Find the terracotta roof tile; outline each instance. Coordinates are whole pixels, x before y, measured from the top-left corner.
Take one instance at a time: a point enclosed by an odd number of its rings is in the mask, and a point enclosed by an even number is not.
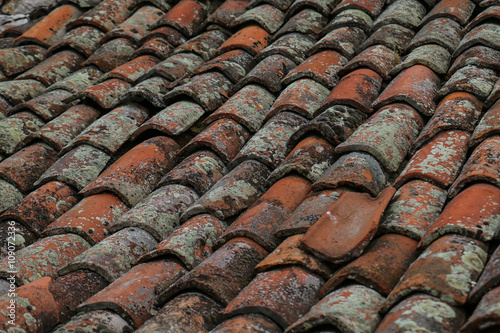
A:
[[[462,68],[456,71],[442,88],[439,93],[442,96],[458,91],[464,91],[473,94],[478,98],[482,100],[486,99],[489,95],[498,79],[498,77],[495,71],[490,69],[477,67],[473,65],[470,65]]]
[[[332,14],[336,14],[343,11],[351,9],[358,9],[363,11],[373,17],[377,17],[382,11],[384,5],[384,1],[378,0],[342,0],[335,8]]]
[[[15,152],[18,145],[30,134],[38,130],[46,124],[41,119],[29,112],[19,112],[7,118],[0,120],[0,153],[11,154]]]
[[[318,52],[322,50],[332,50],[338,52],[345,57],[350,59],[354,56],[356,50],[366,38],[366,35],[363,30],[355,27],[341,27],[332,31],[327,34],[322,38],[310,49],[309,54],[311,55]]]
[[[283,331],[274,321],[263,315],[259,314],[245,314],[236,316],[226,320],[210,332],[217,333],[225,333],[238,332],[245,333],[258,332],[279,333]]]
[[[71,48],[87,57],[92,55],[93,52],[99,48],[101,39],[106,35],[102,30],[93,26],[87,25],[82,25],[84,26],[79,26],[67,32],[66,34],[60,42],[54,45],[49,48],[49,54],[62,50],[66,48]]]
[[[372,18],[366,13],[360,10],[356,9],[349,9],[342,11],[336,15],[334,19],[321,31],[321,35],[324,35],[338,28],[345,27],[357,28],[362,29],[365,33],[369,33],[373,22]]]
[[[466,34],[455,51],[453,55],[456,56],[460,55],[462,52],[473,46],[481,45],[493,48],[493,49],[500,50],[500,44],[495,40],[494,36],[496,36],[500,30],[500,25],[490,23],[486,23],[476,27]]]
[[[246,52],[245,51],[236,49],[236,50],[226,52],[219,56],[211,60],[200,66],[195,70],[194,74],[198,74],[214,70],[219,70],[232,81],[236,83],[242,79],[251,69],[255,63],[253,57]]]
[[[458,46],[462,37],[461,25],[454,20],[446,18],[436,18],[421,28],[408,45],[407,50],[412,50],[417,47],[428,44],[436,44],[445,48],[448,52],[453,53]]]
[[[163,95],[170,90],[171,82],[163,77],[155,76],[146,80],[145,80],[131,88],[118,97],[114,104],[124,103],[131,102],[140,102],[152,107],[159,108],[165,108],[166,106],[163,99]]]
[[[451,59],[451,54],[442,46],[434,44],[427,44],[415,48],[410,53],[406,55],[398,65],[391,70],[391,75],[395,75],[406,69],[416,65],[422,65],[427,67],[439,75],[445,75],[448,71]]]
[[[218,48],[225,42],[227,38],[226,34],[220,31],[216,30],[211,30],[203,33],[189,40],[175,49],[174,54],[184,52],[191,52],[196,54],[202,57],[206,61],[210,60],[215,54]]]
[[[93,66],[89,66],[75,72],[71,74],[66,77],[61,79],[47,88],[46,92],[57,90],[64,90],[71,93],[77,93],[97,83],[97,80],[101,77],[102,73],[100,70]]]
[[[473,1],[467,0],[442,0],[435,6],[429,12],[424,18],[421,23],[423,25],[439,17],[444,17],[452,19],[458,22],[463,26],[467,23],[473,12],[476,6]]]
[[[227,29],[231,26],[234,19],[241,14],[245,12],[250,2],[249,0],[229,0],[224,2],[204,21],[208,29],[213,25],[217,25]],[[284,0],[289,1],[291,0]]]
[[[134,58],[146,55],[149,56],[153,56],[158,58],[163,59],[167,57],[172,53],[173,47],[165,38],[159,36],[151,38],[146,41],[139,47],[135,50],[131,57]]]
[[[207,13],[206,5],[202,1],[188,0],[181,0],[164,15],[157,24],[157,27],[164,26],[169,26],[178,30],[187,37],[192,37],[198,30],[201,24],[206,17]]]
[[[72,21],[67,25],[68,29],[72,29],[76,27],[88,25],[94,26],[106,33],[114,28],[118,24],[122,23],[126,19],[129,14],[129,6],[133,4],[134,0],[120,0],[118,7],[115,0],[105,0],[92,6],[93,8],[84,13],[83,15]]]
[[[426,8],[422,3],[416,0],[412,0],[408,1],[404,0],[397,0],[391,3],[388,8],[381,13],[375,21],[372,30],[374,31],[385,25],[392,24],[397,24],[410,29],[415,30],[419,25],[426,13]]]
[[[2,58],[2,62],[0,62],[0,68],[3,74],[7,76],[12,76],[21,73],[39,63],[45,59],[46,53],[45,48],[35,45],[27,45],[13,48],[9,48],[0,50],[0,57]]]
[[[289,17],[305,8],[311,7],[325,16],[329,16],[334,8],[337,1],[335,0],[295,0],[288,9],[287,13],[287,17]]]
[[[489,7],[485,9],[478,15],[472,20],[469,23],[465,28],[465,32],[468,32],[477,26],[483,24],[481,23],[486,23],[489,21],[494,21],[500,18],[500,8],[496,5]]]
[[[13,105],[20,103],[25,102],[31,99],[40,95],[45,89],[43,84],[37,80],[33,79],[26,79],[22,80],[17,80],[4,82],[0,82],[0,95]]]
[[[360,256],[368,245],[375,234],[378,224],[383,213],[391,198],[395,192],[394,188],[389,187],[376,198],[372,198],[369,194],[353,192],[344,192],[335,203],[332,204],[316,223],[310,227],[301,241],[302,246],[324,260],[334,263],[342,263],[351,260]],[[362,211],[359,207],[363,207]]]
[[[5,181],[0,179],[0,194],[2,198],[0,205],[0,212],[3,212],[9,208],[19,203],[23,198],[23,194],[13,185]]]
[[[271,5],[264,4],[253,8],[249,9],[235,18],[232,24],[234,26],[242,26],[250,23],[257,23],[269,33],[271,34],[277,31],[284,22],[284,13],[277,8]]]
[[[155,56],[149,55],[142,55],[122,65],[115,68],[108,73],[100,77],[100,82],[113,78],[117,78],[132,84],[141,77],[151,68],[156,65],[160,61]]]
[[[327,18],[320,13],[310,8],[306,8],[296,14],[283,24],[283,26],[274,34],[274,38],[276,39],[289,33],[295,32],[309,35],[314,38],[318,38],[321,30],[326,26],[327,22]]]
[[[476,331],[480,327],[486,329],[490,328],[494,330],[498,328],[499,322],[497,311],[500,288],[495,288],[484,296],[472,315],[465,324],[462,328],[460,332],[467,333]]]
[[[134,51],[134,44],[127,39],[121,38],[117,38],[106,42],[99,48],[92,53],[92,54],[84,63],[85,66],[94,65],[96,66],[104,72],[107,72],[121,65],[125,64]]]
[[[182,79],[185,76],[191,75],[194,70],[202,65],[204,61],[201,57],[193,53],[184,53],[180,54],[176,54],[168,57],[168,58],[154,66],[145,74],[145,77],[157,76],[161,76],[165,78],[170,81],[174,81]]]
[[[489,291],[497,287],[499,283],[500,276],[497,268],[499,263],[500,257],[500,247],[496,249],[488,260],[483,272],[476,284],[471,291],[469,295],[468,302],[471,303],[476,303],[480,301]]]
[[[299,64],[305,60],[306,56],[306,52],[313,46],[316,41],[313,37],[300,33],[289,33],[282,36],[275,41],[270,45],[263,50],[259,52],[255,59],[259,60],[274,54],[280,54],[292,60],[297,64]]]
[[[341,288],[328,295],[311,308],[311,310],[286,330],[287,333],[307,332],[311,328],[319,327],[331,330],[337,329],[346,332],[369,332],[375,329],[380,319],[378,312],[384,300],[383,296],[371,289],[360,285],[352,285],[347,287]]]
[[[370,46],[374,46],[380,44],[385,46],[392,50],[399,52],[405,49],[407,45],[414,36],[415,32],[411,29],[402,26],[398,24],[388,24],[382,26],[372,33],[360,47],[360,49],[364,49]]]
[[[191,189],[182,185],[167,185],[153,192],[127,212],[111,223],[109,228],[111,232],[131,227],[138,227],[150,233],[158,242],[171,234],[180,224],[180,215],[194,202],[198,199],[198,195]]]
[[[480,143],[485,139],[493,135],[497,134],[500,127],[498,121],[497,115],[500,110],[500,102],[497,102],[484,114],[479,124],[475,128],[470,141],[469,144],[470,147],[474,147]]]
[[[159,27],[151,31],[140,43],[145,43],[149,40],[155,38],[162,38],[168,43],[175,47],[179,46],[185,42],[186,42],[187,38],[180,33],[179,31],[174,28],[166,26],[162,26],[164,27]]]
[[[128,207],[117,197],[110,193],[103,193],[84,198],[69,210],[45,228],[43,232],[43,236],[48,236],[61,234],[72,233],[80,236],[86,240],[89,244],[94,245],[98,243],[107,236],[109,227],[125,213],[128,211]]]
[[[238,314],[255,313],[259,313],[264,314],[282,327],[286,327],[294,322],[304,314],[317,300],[317,291],[321,283],[320,278],[301,268],[295,267],[288,267],[260,273],[238,295],[223,311],[225,317],[233,316]],[[269,297],[264,298],[260,297],[261,294],[265,294]],[[300,288],[294,288],[293,285],[300,285]]]
[[[366,67],[374,71],[385,80],[391,78],[389,74],[398,63],[398,58],[395,52],[383,45],[375,45],[367,48],[361,52],[355,57],[345,66],[343,68],[340,74],[347,73],[351,71]]]
[[[24,111],[29,111],[46,121],[51,120],[63,112],[71,105],[63,102],[72,95],[70,92],[60,89],[58,90],[53,90],[46,92],[41,95],[30,100],[24,103],[19,104],[9,110],[11,114]]]
[[[95,310],[97,311],[85,312],[76,315],[63,325],[57,328],[54,332],[60,333],[71,332],[71,331],[79,328],[86,329],[86,328],[93,329],[100,325],[105,329],[110,329],[118,331],[122,331],[126,330],[133,331],[132,327],[123,319],[119,315],[114,312],[105,310]]]

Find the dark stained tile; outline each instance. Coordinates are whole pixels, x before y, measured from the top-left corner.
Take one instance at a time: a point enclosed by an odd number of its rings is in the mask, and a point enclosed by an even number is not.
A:
[[[178,146],[173,140],[167,137],[155,137],[145,141],[131,149],[108,168],[96,179],[84,188],[80,193],[87,196],[105,191],[110,191],[114,193],[124,201],[128,206],[133,206],[148,195],[156,186],[157,182],[161,179],[162,175],[172,168],[174,163],[174,157],[177,152]]]
[[[486,294],[498,286],[500,282],[500,275],[498,269],[499,262],[500,258],[500,247],[497,247],[489,259],[484,269],[484,270],[476,284],[471,291],[469,295],[468,302],[475,304],[479,302],[484,296]]]
[[[252,0],[249,6],[252,7],[258,6],[258,5],[266,3],[271,5],[283,11],[286,11],[290,6],[293,2],[293,0]]]
[[[192,205],[188,209],[181,217],[184,221],[198,214],[209,213],[220,219],[225,219],[236,215],[253,204],[265,190],[265,181],[269,175],[270,171],[264,164],[251,160],[240,164],[221,179],[197,201]]]
[[[31,43],[40,45],[44,47],[49,47],[59,41],[63,37],[66,32],[66,24],[71,20],[81,15],[82,11],[78,8],[70,4],[66,4],[56,8],[52,11],[49,14],[39,21],[28,30],[14,40],[15,45],[27,44],[31,44]]]
[[[0,217],[1,220],[17,220],[39,236],[47,226],[71,208],[77,203],[76,191],[70,187],[60,182],[51,182],[32,192],[21,200],[21,201],[4,212]]]
[[[198,199],[198,195],[191,189],[182,185],[168,185],[158,189],[137,204],[130,210],[124,214],[117,220],[112,222],[109,229],[112,232],[125,228],[134,227],[140,228],[150,233],[157,241],[161,241],[171,234],[180,224],[180,215],[192,204]]]
[[[444,17],[452,19],[458,22],[463,26],[468,22],[476,6],[473,1],[467,0],[442,0],[433,7],[429,12],[423,19],[421,23],[423,25],[435,19],[440,17]]]
[[[171,54],[173,50],[173,46],[163,37],[157,36],[158,37],[153,37],[147,40],[139,47],[135,50],[131,57],[132,58],[136,58],[142,56],[153,56],[159,59],[165,59]]]
[[[488,293],[483,297],[470,318],[467,321],[460,331],[460,332],[467,333],[477,332],[479,330],[483,330],[487,333],[489,328],[493,332],[498,329],[500,322],[498,315],[498,309],[500,289],[499,286]]]
[[[410,42],[407,48],[408,52],[419,46],[430,44],[436,44],[445,48],[448,52],[453,53],[458,46],[463,36],[462,33],[462,29],[459,23],[451,19],[445,18],[437,18],[424,25]]]
[[[275,96],[266,89],[260,85],[248,84],[229,98],[227,102],[222,105],[219,109],[205,119],[206,123],[212,122],[218,119],[223,119],[230,118],[235,120],[246,127],[252,132],[258,131],[267,116],[271,106],[274,102]]]
[[[104,43],[101,47],[96,50],[92,54],[84,63],[85,66],[95,65],[104,72],[108,72],[117,67],[126,63],[133,53],[135,49],[134,44],[127,39],[121,38],[116,38]]]
[[[171,3],[167,0],[135,0],[134,3],[128,8],[135,9],[139,8],[142,6],[151,5],[151,4],[166,12],[172,8],[172,3]]]
[[[42,234],[46,237],[61,234],[75,234],[85,239],[92,246],[98,243],[108,235],[109,226],[129,209],[118,197],[110,193],[103,193],[84,198],[69,210],[45,228]]]
[[[290,176],[280,180],[273,185],[249,208],[238,217],[228,228],[221,237],[218,243],[223,244],[229,240],[239,237],[245,237],[254,241],[267,250],[272,251],[281,243],[275,235],[277,229],[286,218],[302,201],[306,197],[310,190],[310,182],[301,177],[294,176]]]
[[[113,0],[105,0],[101,1],[92,8],[76,19],[70,22],[67,27],[68,29],[72,29],[76,27],[88,25],[98,28],[106,33],[113,29],[117,25],[123,22],[128,16],[130,14],[129,7],[133,4],[134,0],[120,0],[118,4]]]
[[[81,132],[97,119],[99,115],[97,111],[91,107],[84,105],[79,105],[72,107],[48,123],[39,130],[31,134],[23,140],[25,144],[33,141],[40,140],[50,146],[58,152]]]
[[[23,80],[14,80],[12,81],[0,82],[0,96],[6,99],[10,103],[14,106],[20,103],[26,102],[42,94],[45,89],[43,84],[37,80],[33,79],[25,79]]]
[[[276,39],[289,33],[295,32],[309,35],[314,38],[318,38],[321,30],[324,28],[328,21],[327,18],[320,13],[310,8],[306,8],[296,14],[283,24],[283,26],[274,34],[274,38]]]
[[[228,163],[236,156],[250,136],[250,133],[241,125],[237,122],[231,119],[220,119],[212,123],[186,145],[182,149],[179,153],[179,156],[185,156],[199,149],[208,149],[216,153],[219,158],[225,163]]]
[[[282,36],[275,40],[271,45],[267,46],[264,50],[260,51],[256,57],[256,61],[257,60],[263,59],[271,55],[276,54],[280,54],[292,60],[297,64],[301,63],[305,60],[306,56],[306,52],[315,44],[316,40],[312,37],[308,35],[300,33],[296,33],[292,32]]]
[[[44,60],[46,56],[46,49],[37,45],[27,45],[25,46],[19,46],[14,48],[0,49],[0,57],[2,58],[2,62],[0,64],[0,69],[3,74],[7,76],[11,76],[18,74],[27,70]]]
[[[317,292],[321,284],[321,279],[308,271],[298,267],[287,267],[261,273],[254,278],[222,312],[227,317],[239,314],[256,313],[263,313],[284,328],[292,324],[309,310],[309,309],[317,300]],[[264,294],[268,296],[264,298],[260,296]]]
[[[247,52],[251,55],[254,56],[266,47],[271,37],[269,33],[264,29],[257,25],[250,25],[240,29],[240,30],[227,39],[221,46],[218,51],[218,54],[222,54],[228,51],[236,49],[241,49]]]
[[[127,103],[116,108],[112,111],[104,115],[94,122],[70,141],[64,147],[61,153],[65,154],[77,146],[84,144],[97,148],[110,155],[116,152],[120,147],[148,117],[148,109],[138,104]],[[84,108],[82,105],[73,108]]]
[[[445,75],[448,71],[451,58],[451,54],[446,49],[439,45],[435,44],[426,44],[413,49],[409,54],[404,57],[402,62],[391,71],[392,76],[406,69],[416,65],[422,65],[427,67],[439,75]]]
[[[59,277],[55,278],[49,286],[49,289],[58,305],[59,311],[59,318],[60,322],[65,322],[69,320],[74,313],[77,306],[82,302],[101,290],[107,286],[108,282],[94,272],[86,270],[81,270]]]
[[[297,173],[301,175],[310,181],[315,182],[320,176],[333,162],[336,156],[333,147],[329,142],[322,138],[317,136],[309,136],[297,144],[297,145],[288,155],[282,163],[273,171],[268,180],[268,182],[273,183],[286,175]]]
[[[71,104],[67,104],[63,102],[73,94],[69,92],[64,90],[58,89],[60,90],[52,90],[47,92],[24,103],[19,104],[9,110],[11,114],[28,110],[44,120],[47,121],[51,120],[66,110]]]
[[[377,160],[369,154],[354,152],[342,156],[330,167],[327,169],[313,185],[313,190],[317,191],[325,189],[338,188],[336,187],[347,185],[367,192],[376,197],[386,186],[387,177],[381,166]]]
[[[329,329],[328,332],[340,331],[345,332],[372,332],[376,327],[380,319],[378,312],[385,298],[372,289],[359,285],[350,285],[333,292],[314,305],[309,312],[302,317],[286,330],[287,333],[291,333],[306,332],[317,327],[326,328],[322,325],[326,325]]]
[[[251,69],[255,63],[253,57],[243,50],[235,50],[229,51],[211,60],[200,66],[195,70],[194,74],[198,74],[214,70],[219,70],[232,81],[236,83],[242,79]]]
[[[397,24],[415,31],[426,13],[426,8],[422,3],[416,0],[412,0],[408,1],[404,0],[396,0],[389,5],[378,17],[375,21],[372,27],[372,32],[383,26],[390,24]]]
[[[441,214],[427,231],[418,245],[421,247],[426,247],[438,238],[445,234],[453,233],[467,236],[481,241],[486,243],[491,241],[500,235],[500,225],[496,218],[500,213],[497,207],[498,199],[500,195],[500,190],[496,187],[489,184],[484,184],[480,183],[471,186],[462,191],[450,202],[446,206]]]
[[[170,81],[176,81],[181,79],[186,76],[190,76],[192,72],[203,64],[203,60],[200,56],[193,53],[182,53],[180,54],[175,54],[169,57],[151,68],[146,75],[147,77],[156,76],[161,76],[165,78]]]
[[[223,322],[210,332],[217,333],[229,333],[233,332],[248,333],[256,332],[277,333],[281,333],[282,329],[272,320],[265,316],[260,314],[243,314],[243,315],[232,317]]]
[[[383,319],[375,332],[377,333],[404,332],[413,327],[417,327],[420,329],[425,329],[442,332],[457,332],[464,321],[465,317],[463,310],[448,304],[435,297],[424,294],[418,293],[405,299],[396,305]]]
[[[440,238],[429,246],[410,267],[390,294],[384,304],[382,311],[386,311],[398,302],[412,293],[421,292],[437,297],[450,305],[459,306],[464,304],[471,289],[484,267],[487,255],[486,250],[486,245],[480,242],[464,236],[454,235],[448,235]]]
[[[439,91],[440,96],[445,96],[453,92],[461,91],[473,94],[481,100],[486,99],[489,95],[498,79],[498,77],[495,71],[487,68],[481,68],[471,65],[462,68],[456,71]]]
[[[443,188],[450,186],[457,176],[466,157],[467,143],[470,137],[469,133],[462,131],[455,131],[445,131],[441,132],[415,153],[395,182],[395,186],[398,187],[410,180],[417,179],[428,181]]]
[[[20,285],[24,285],[34,281],[42,277],[56,277],[58,270],[80,254],[91,247],[83,238],[73,234],[64,234],[43,238],[36,242],[16,252],[17,266],[16,284]],[[0,276],[5,278],[10,276],[7,258],[4,258],[0,263]],[[32,269],[36,266],[36,270]]]
[[[375,45],[367,48],[361,52],[348,63],[339,74],[347,73],[362,68],[368,68],[375,72],[385,80],[389,80],[391,71],[398,63],[398,57],[394,51],[383,45]]]
[[[75,332],[75,330],[82,329],[97,330],[97,327],[101,327],[104,329],[110,329],[119,332],[132,332],[133,328],[122,318],[114,312],[105,310],[95,310],[97,311],[83,312],[76,315],[67,322],[60,326],[58,326],[54,332],[60,333]]]
[[[234,91],[239,90],[246,85],[251,84],[259,84],[265,87],[275,94],[282,90],[282,79],[291,71],[296,68],[296,64],[288,58],[280,54],[275,54],[267,57],[258,64],[234,87]]]
[[[175,54],[184,52],[186,53],[191,52],[196,54],[202,57],[206,61],[207,61],[213,58],[218,48],[225,42],[227,38],[226,34],[218,30],[212,30],[203,33],[191,39],[185,43],[176,48],[174,52]]]
[[[475,182],[487,182],[499,186],[500,182],[500,176],[497,164],[497,160],[500,154],[500,136],[494,136],[484,140],[474,151],[466,163],[463,167],[461,172],[454,183],[451,187],[449,193],[449,197],[453,197],[464,187]]]
[[[47,92],[58,90],[64,90],[71,93],[77,93],[97,83],[97,81],[102,74],[102,72],[97,68],[93,66],[89,66],[82,69],[73,73],[66,77],[51,85],[46,91]]]
[[[500,78],[494,85],[492,90],[488,97],[484,103],[484,106],[487,107],[491,107],[500,97]]]
[[[148,252],[152,250],[156,244],[154,238],[147,232],[139,228],[126,228],[115,233],[76,257],[58,272],[61,276],[78,270],[85,269],[93,271],[100,275],[110,283],[116,280],[137,263],[138,259]]]
[[[334,263],[342,263],[358,257],[362,254],[374,236],[380,219],[390,200],[395,192],[395,188],[387,187],[377,198],[372,198],[369,194],[353,192],[344,192],[335,203],[328,207],[327,211],[308,230],[301,241],[303,247],[316,255],[322,259]]]
[[[183,100],[172,104],[152,117],[133,132],[132,138],[136,138],[143,133],[149,130],[159,131],[170,136],[176,136],[181,134],[187,130],[197,121],[198,121],[205,111],[201,106],[196,103]]]
[[[270,34],[274,33],[280,28],[284,21],[284,14],[281,10],[271,5],[267,4],[263,4],[256,7],[247,10],[235,18],[232,25],[237,26],[241,26],[256,22]]]
[[[269,118],[279,112],[286,111],[291,111],[310,119],[313,118],[314,113],[325,101],[329,93],[329,90],[319,83],[313,80],[306,78],[292,82],[288,87],[283,90],[271,108],[267,118]]]
[[[369,69],[358,69],[344,76],[338,84],[333,88],[325,102],[321,108],[314,113],[316,115],[328,108],[335,105],[347,105],[369,114],[369,113],[373,112],[372,103],[377,97],[381,87],[382,79],[377,73]]]
[[[311,7],[312,8],[319,12],[326,17],[328,17],[334,8],[337,1],[333,0],[295,0],[292,4],[288,9],[287,14],[287,18],[305,8]]]
[[[236,17],[245,12],[250,2],[249,0],[227,0],[222,3],[206,20],[204,24],[206,25],[207,29],[211,28],[213,26],[219,26],[228,30]]]
[[[338,13],[332,21],[321,31],[321,35],[324,35],[336,29],[343,27],[358,28],[362,30],[366,33],[369,33],[372,25],[373,21],[370,15],[358,9],[347,9]]]
[[[285,237],[305,233],[308,229],[311,226],[316,222],[339,197],[344,192],[341,190],[325,190],[321,191],[310,193],[294,211],[282,223],[278,228],[276,232],[276,237]]]
[[[206,214],[195,216],[177,228],[164,240],[157,245],[155,250],[142,257],[140,262],[148,261],[160,257],[175,257],[189,270],[191,270],[212,254],[212,249],[217,240],[225,230],[225,224],[213,216]],[[167,285],[165,282],[163,285]]]
[[[157,24],[157,27],[166,26],[172,27],[178,30],[186,37],[193,37],[199,30],[203,21],[206,17],[207,13],[207,5],[200,1],[190,0],[181,0],[167,12],[160,20]]]
[[[256,243],[245,238],[236,238],[227,243],[188,273],[175,282],[172,286],[166,286],[166,290],[159,290],[159,297],[157,298],[156,305],[160,305],[174,296],[189,291],[200,291],[209,296],[221,304],[226,305],[252,280],[252,272],[256,264],[262,260],[268,253]]]
[[[0,212],[4,212],[6,210],[19,203],[23,198],[23,194],[13,185],[6,181],[0,179],[0,196],[3,198],[0,202]]]
[[[479,124],[475,128],[470,141],[469,144],[470,147],[474,147],[481,143],[485,139],[493,135],[498,134],[498,129],[500,129],[499,117],[500,107],[500,102],[496,102],[483,116]]]
[[[49,54],[68,48],[73,49],[87,57],[89,57],[100,45],[100,40],[104,37],[105,33],[97,27],[87,25],[83,25],[75,28],[69,31],[60,42],[54,45],[49,48]]]
[[[131,84],[135,83],[135,82],[151,68],[159,62],[159,59],[154,56],[150,55],[142,55],[122,65],[115,68],[108,73],[102,76],[100,79],[101,82],[112,78],[116,78],[127,82]]]
[[[114,103],[143,103],[147,105],[149,104],[153,107],[158,109],[167,107],[166,106],[162,96],[169,91],[172,83],[163,77],[159,76],[155,76],[141,82],[122,94]]]
[[[65,100],[66,103],[73,102],[71,101],[78,100],[82,101],[89,100],[95,103],[99,106],[104,109],[110,109],[114,107],[118,104],[117,98],[126,92],[131,86],[130,84],[122,80],[113,78],[106,81],[87,88],[79,93],[73,94],[70,98]]]
[[[175,88],[163,96],[164,103],[169,103],[182,96],[186,96],[195,100],[199,104],[208,112],[214,111],[226,101],[229,95],[229,91],[232,85],[230,80],[226,78],[223,74],[215,72],[208,72],[210,73],[205,73],[194,76],[189,82],[181,86]]]
[[[428,182],[420,180],[414,180],[406,183],[396,192],[391,202],[388,206],[380,223],[379,227],[379,231],[386,233],[396,233],[404,235],[418,241],[425,233],[434,222],[439,215],[446,200],[446,191]]]
[[[427,67],[420,65],[416,65],[403,71],[394,78],[384,91],[380,95],[373,105],[374,108],[379,108],[385,105],[396,102],[405,102],[409,104],[424,115],[432,115],[436,107],[434,100],[436,96],[440,81],[439,77]]]
[[[180,265],[173,261],[154,261],[135,266],[130,271],[98,293],[93,296],[78,306],[78,311],[84,311],[106,309],[115,311],[135,327],[141,326],[145,321],[151,317],[152,306],[155,299],[155,286],[161,283],[172,283],[186,273],[185,269]]]
[[[160,333],[179,332],[207,332],[215,326],[218,314],[223,308],[219,303],[202,293],[196,292],[187,292],[176,297],[165,305],[153,318],[148,321],[135,332],[142,333],[156,332]]]
[[[217,155],[210,151],[206,150],[198,151],[187,157],[168,173],[159,183],[160,186],[170,184],[180,184],[191,187],[202,195],[206,192],[227,173],[227,169],[221,159]]]
[[[284,240],[278,247],[256,266],[254,272],[257,273],[274,270],[284,266],[298,266],[306,269],[327,280],[332,275],[332,271],[330,267],[309,252],[302,249],[300,245],[300,241],[303,235],[294,235]]]
[[[495,37],[499,33],[500,29],[500,25],[492,23],[485,23],[481,25],[476,27],[466,34],[455,51],[453,55],[455,57],[459,55],[466,50],[471,47],[480,45],[489,47],[500,51],[500,42],[499,44]]]
[[[360,10],[368,14],[373,17],[377,17],[382,11],[385,1],[381,0],[341,0],[335,8],[331,14],[337,14],[343,11],[355,9]]]
[[[336,51],[326,50],[313,54],[284,77],[283,84],[287,85],[296,80],[304,78],[309,78],[314,80],[331,90],[339,81],[338,73],[349,60]]]
[[[37,186],[53,181],[60,181],[75,187],[76,189],[80,190],[94,180],[105,167],[111,157],[111,156],[102,151],[101,150],[89,145],[80,145],[69,151],[60,158],[52,165],[44,173],[35,184]]]
[[[382,26],[372,33],[360,47],[360,49],[365,49],[371,46],[379,45],[380,44],[385,46],[388,48],[397,52],[402,52],[413,37],[415,33],[412,29],[406,28],[401,25],[397,24],[388,24]]]
[[[40,329],[38,330],[50,331],[59,321],[58,305],[49,289],[52,279],[47,277],[39,280],[31,284],[22,287],[16,290],[16,298],[26,300],[21,304],[17,304],[22,302],[16,302],[16,312],[20,317],[15,319],[15,324],[14,329],[29,331]],[[0,315],[1,329],[6,331],[13,328],[12,322],[8,312],[4,310]],[[9,302],[16,299],[9,297],[7,293],[0,297],[0,303],[6,310],[11,303]]]
[[[140,44],[145,44],[148,40],[156,38],[160,38],[164,40],[168,43],[173,47],[181,46],[188,39],[184,35],[174,28],[167,26],[163,26],[155,29],[150,32],[144,39]]]
[[[160,9],[151,5],[144,5],[123,22],[107,33],[103,40],[104,41],[114,38],[126,38],[137,44],[160,19],[165,13]]]
[[[19,112],[12,116],[0,120],[0,153],[7,154],[11,154],[15,152],[17,147],[27,136],[43,127],[44,123],[41,119],[29,112]]]
[[[34,189],[34,184],[44,171],[57,160],[57,152],[48,146],[42,143],[38,143],[29,146],[21,150],[0,162],[0,177],[15,185],[21,192],[28,193]]]
[[[366,34],[362,31],[364,30],[354,27],[342,27],[332,31],[327,34],[321,39],[310,49],[309,54],[311,55],[320,51],[325,50],[330,50],[339,52],[343,56],[349,59],[356,55],[356,50],[366,38]]]
[[[365,152],[370,154],[376,158],[388,172],[396,172],[405,158],[413,144],[424,123],[424,121],[416,110],[409,106],[404,104],[392,104],[382,108],[368,120],[363,124],[345,141],[336,147],[335,151],[338,153],[359,152]]]
[[[327,109],[318,116],[309,122],[301,126],[290,138],[288,143],[289,147],[293,147],[300,140],[306,136],[311,134],[316,136],[318,132],[331,144],[335,146],[344,141],[354,132],[356,128],[366,120],[367,114],[357,109],[343,105],[336,105]]]
[[[249,139],[243,148],[239,152],[231,163],[232,167],[245,161],[250,160],[256,160],[261,162],[270,167],[275,168],[283,161],[288,153],[286,145],[289,138],[306,120],[302,116],[287,112],[281,112],[268,121],[253,137]]]
[[[386,297],[396,285],[410,265],[417,258],[417,242],[405,236],[394,234],[386,234],[373,241],[362,256],[335,272],[322,288],[320,294],[320,298],[325,297],[336,289],[341,285],[354,281],[372,289]]]

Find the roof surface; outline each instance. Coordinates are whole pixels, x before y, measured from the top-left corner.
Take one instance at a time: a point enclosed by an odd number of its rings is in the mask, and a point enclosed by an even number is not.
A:
[[[33,10],[28,24],[14,20],[1,28],[0,48],[0,330],[11,332],[360,332],[500,332],[500,103],[500,2],[493,0],[234,0],[205,2],[201,0],[74,0],[46,3]]]

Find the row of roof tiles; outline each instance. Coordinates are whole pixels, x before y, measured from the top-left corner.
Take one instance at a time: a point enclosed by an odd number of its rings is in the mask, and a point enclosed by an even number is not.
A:
[[[223,3],[108,0],[58,2],[41,20],[3,32],[0,135],[0,169],[2,256],[0,306],[8,306],[12,256],[8,235],[14,229],[17,295],[16,327],[36,332],[114,329],[118,331],[231,331],[304,332],[314,328],[347,332],[387,332],[415,330],[476,332],[498,326],[498,251],[493,252],[498,240],[498,189],[496,120],[498,89],[497,7],[489,1],[449,0],[435,1],[227,1]],[[13,331],[7,311],[1,311],[3,329]]]

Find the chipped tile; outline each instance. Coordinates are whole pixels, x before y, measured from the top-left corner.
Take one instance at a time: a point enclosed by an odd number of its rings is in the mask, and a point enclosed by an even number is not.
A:
[[[457,176],[466,157],[467,149],[467,143],[470,137],[469,133],[462,131],[455,131],[445,131],[441,132],[425,145],[416,152],[394,183],[398,187],[412,179],[419,179],[428,181],[443,188],[450,186]]]
[[[391,202],[388,206],[380,223],[379,230],[384,233],[396,233],[404,235],[418,241],[425,233],[434,222],[439,215],[446,200],[446,191],[428,182],[420,180],[414,180],[406,183],[396,192]]]
[[[337,264],[349,261],[360,256],[365,250],[374,236],[383,213],[396,190],[391,187],[387,187],[378,197],[372,198],[368,193],[348,192],[344,192],[327,210],[308,230],[301,241],[302,247],[310,251],[320,258],[327,261]]]
[[[267,250],[271,251],[278,246],[280,242],[275,235],[276,230],[280,226],[282,222],[302,201],[306,197],[310,190],[310,182],[301,177],[294,176],[290,176],[280,180],[274,184],[250,207],[237,218],[228,228],[219,239],[218,244],[223,244],[229,240],[239,237],[245,237],[254,241]]]
[[[342,143],[337,146],[335,150],[338,153],[357,152],[367,152],[376,158],[388,172],[396,172],[405,158],[413,144],[424,123],[424,121],[417,111],[410,107],[404,104],[392,104],[382,108],[362,125],[358,127],[354,133]]]
[[[192,204],[198,199],[198,195],[191,189],[182,185],[168,185],[158,189],[150,194],[109,226],[110,232],[115,232],[122,229],[132,227],[140,228],[150,233],[157,241],[161,241],[171,234],[180,224],[180,215]]]
[[[385,105],[396,102],[405,102],[409,104],[424,115],[432,115],[436,107],[434,100],[436,96],[440,81],[439,77],[427,67],[420,65],[415,65],[403,71],[395,78],[390,83],[373,104],[373,108],[379,108]]]
[[[68,184],[80,190],[94,180],[105,167],[111,157],[111,156],[96,148],[88,145],[80,145],[66,153],[49,168],[38,180],[35,184],[37,186],[48,182],[57,180]]]
[[[109,227],[113,223],[129,209],[118,197],[110,193],[103,193],[84,198],[69,210],[45,228],[43,232],[44,237],[62,234],[76,234],[84,239],[93,246],[101,241],[107,236]]]
[[[430,245],[409,268],[388,297],[381,311],[385,312],[405,297],[416,292],[422,292],[436,297],[452,306],[459,306],[464,304],[473,284],[477,280],[485,265],[487,254],[485,244],[467,237],[458,235],[447,235],[440,238]]]
[[[313,185],[313,190],[315,191],[347,185],[356,188],[364,190],[374,196],[376,196],[383,190],[386,185],[387,177],[377,160],[369,154],[354,152],[342,156],[330,167],[327,169]]]

